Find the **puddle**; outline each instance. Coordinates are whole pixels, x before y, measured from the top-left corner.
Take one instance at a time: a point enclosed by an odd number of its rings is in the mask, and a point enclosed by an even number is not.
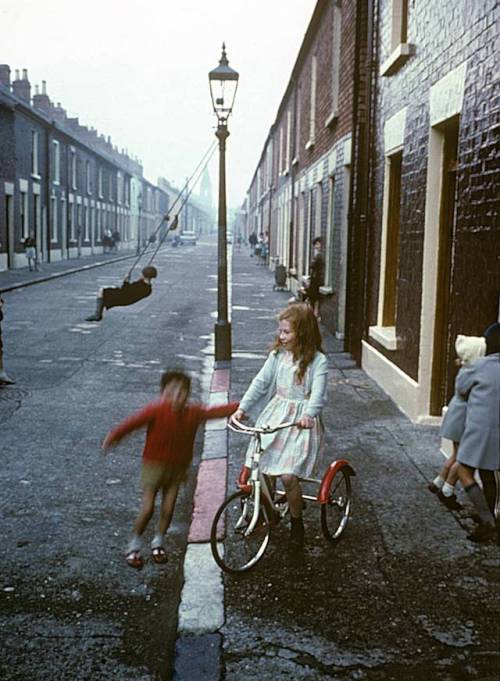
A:
[[[264,354],[253,353],[249,352],[233,352],[232,354],[233,358],[244,359],[264,359],[268,356]]]
[[[234,305],[233,308],[233,310],[242,310],[249,311],[253,308],[251,308],[247,306],[239,305]]]

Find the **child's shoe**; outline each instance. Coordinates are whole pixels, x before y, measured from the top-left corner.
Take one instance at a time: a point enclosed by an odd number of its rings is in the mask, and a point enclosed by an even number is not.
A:
[[[467,536],[470,541],[477,543],[485,543],[493,540],[497,541],[497,530],[495,525],[491,525],[483,523],[481,523]]]
[[[439,500],[445,505],[448,510],[454,510],[458,511],[462,510],[463,506],[459,503],[455,494],[448,496],[444,495],[440,490],[437,494]]]

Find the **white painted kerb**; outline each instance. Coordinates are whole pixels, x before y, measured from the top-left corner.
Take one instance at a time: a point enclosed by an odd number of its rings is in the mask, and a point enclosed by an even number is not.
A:
[[[179,631],[183,633],[201,634],[206,633],[212,633],[220,629],[224,623],[224,592],[221,571],[213,559],[210,544],[188,544],[184,564],[184,583],[179,610]],[[219,552],[223,552],[223,546],[220,546]]]

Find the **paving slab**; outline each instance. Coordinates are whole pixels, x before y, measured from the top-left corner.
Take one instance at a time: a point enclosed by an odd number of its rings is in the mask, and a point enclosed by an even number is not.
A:
[[[228,438],[226,430],[215,430],[213,431],[205,431],[202,455],[202,459],[211,459],[227,457],[227,438]]]
[[[200,463],[194,499],[194,509],[188,539],[189,543],[209,542],[212,520],[218,508],[224,499],[226,494],[227,463],[225,458],[204,460]]]

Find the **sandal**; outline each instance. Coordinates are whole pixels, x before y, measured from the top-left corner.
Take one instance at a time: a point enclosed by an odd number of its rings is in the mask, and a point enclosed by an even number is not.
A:
[[[128,565],[133,568],[139,570],[143,568],[144,562],[140,553],[138,550],[131,550],[126,555],[126,560]]]
[[[161,545],[156,547],[152,548],[151,555],[155,563],[160,564],[166,563],[168,560],[168,558],[164,548]]]

